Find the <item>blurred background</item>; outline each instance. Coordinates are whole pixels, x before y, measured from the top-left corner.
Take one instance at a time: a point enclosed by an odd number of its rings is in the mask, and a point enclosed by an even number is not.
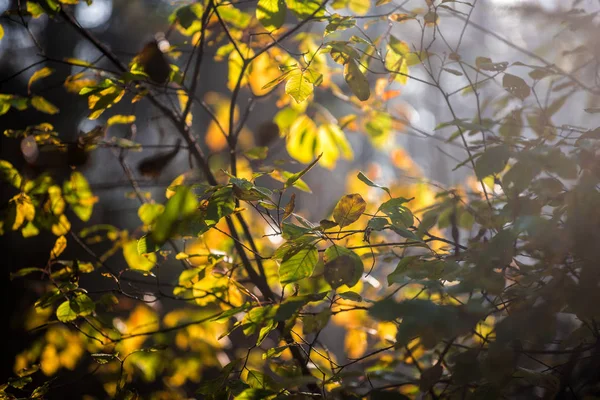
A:
[[[134,167],[145,157],[163,151],[176,143],[178,132],[147,102],[117,104],[107,115],[91,122],[87,105],[78,95],[61,89],[64,77],[84,69],[47,60],[40,56],[40,47],[51,59],[78,58],[108,69],[113,67],[89,41],[77,34],[70,25],[44,15],[28,22],[29,33],[16,19],[5,15],[1,20],[5,34],[0,43],[0,93],[27,95],[29,78],[39,67],[48,66],[57,71],[35,87],[35,93],[44,96],[62,111],[51,117],[31,110],[21,111],[11,110],[0,117],[0,130],[16,129],[42,122],[50,122],[64,141],[75,141],[79,131],[87,132],[114,114],[136,114],[134,140],[144,147],[143,151],[128,151],[124,160],[133,168],[142,190],[150,192],[158,202],[163,202],[165,189],[176,176],[190,169],[187,151],[179,151],[174,161],[156,178],[143,178]],[[307,182],[318,196],[305,193],[298,194],[296,210],[313,222],[328,217],[339,196],[347,190],[346,176],[355,177],[358,170],[366,171],[379,182],[388,185],[411,185],[425,179],[443,187],[466,184],[472,173],[468,166],[453,170],[467,156],[459,142],[446,143],[450,132],[435,129],[440,124],[454,119],[438,89],[410,78],[388,106],[406,117],[406,123],[376,147],[366,133],[359,130],[346,132],[354,153],[353,160],[338,160],[335,169],[315,168],[307,178]],[[530,53],[540,55],[566,71],[583,71],[588,82],[595,82],[597,75],[580,68],[590,62],[574,50],[593,38],[590,34],[597,23],[598,0],[478,0],[470,18],[471,22],[463,32],[465,12],[441,19],[440,28],[445,36],[432,42],[431,53],[450,55],[447,43],[454,47],[460,42],[460,56],[472,63],[478,57],[490,57],[496,62],[540,64]],[[159,32],[168,32],[168,15],[187,2],[152,0],[94,0],[90,6],[83,2],[73,7],[74,16],[80,25],[104,43],[126,64]],[[8,232],[0,238],[2,252],[2,274],[0,280],[0,315],[10,315],[8,339],[3,343],[1,374],[3,380],[12,374],[12,360],[31,338],[22,333],[22,314],[34,295],[20,280],[9,281],[9,272],[25,266],[40,266],[46,262],[50,240],[45,234],[24,241],[19,232]],[[128,179],[119,161],[120,150],[100,147],[80,169],[99,198],[90,223],[108,223],[123,229],[138,227],[138,200],[132,195]],[[73,171],[64,161],[64,153],[47,156],[47,164],[31,166],[24,160],[19,142],[2,136],[0,140],[0,156],[33,177],[43,171],[50,171],[59,183]],[[460,118],[474,118],[478,110],[474,96],[460,93],[469,83],[465,77],[445,73],[442,84],[447,93],[456,92],[451,98],[454,109]],[[220,95],[228,98],[227,69],[207,62],[200,76],[199,97],[217,102]],[[594,128],[598,121],[582,111],[591,104],[582,92],[580,101],[572,101],[556,115],[555,125],[572,124]],[[272,120],[278,110],[275,95],[258,100],[248,120],[248,146],[252,146],[252,135],[262,123]],[[192,128],[208,154],[214,155],[216,165],[223,165],[225,153],[206,138],[211,120],[196,104]],[[373,36],[390,29],[393,35],[410,44],[419,45],[422,33],[409,23],[393,23],[385,20],[371,26],[368,31]],[[353,111],[329,94],[316,92],[317,100],[338,118]],[[270,143],[269,160],[289,159],[283,138]],[[493,99],[505,94],[500,84],[496,82],[481,88],[480,96]],[[570,24],[567,10],[579,9],[592,17],[587,26],[580,21]],[[132,138],[131,127],[117,124],[109,129],[109,137]],[[406,10],[427,6],[425,0],[397,1],[391,3]],[[17,0],[0,0],[0,14],[16,8]],[[430,80],[422,68],[415,66],[409,71],[416,79]],[[307,31],[322,32],[323,26],[319,23],[306,25]],[[175,33],[170,38],[172,46],[179,44],[182,38]],[[244,105],[250,93],[243,90],[238,104]],[[0,199],[4,204],[14,194],[5,192]],[[185,63],[189,55],[184,49],[178,63]],[[450,7],[465,11],[467,7],[449,3]],[[274,181],[264,181],[264,186],[275,185]],[[374,5],[368,15],[378,13]],[[301,164],[289,168],[298,171]],[[74,222],[73,229],[82,228]]]

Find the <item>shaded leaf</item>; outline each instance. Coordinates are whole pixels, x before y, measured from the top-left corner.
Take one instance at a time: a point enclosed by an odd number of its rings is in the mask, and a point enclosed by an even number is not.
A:
[[[475,172],[478,178],[482,179],[493,174],[501,172],[505,167],[510,157],[510,152],[507,146],[503,145],[490,147],[479,157],[477,159],[475,163]]]
[[[351,58],[344,66],[344,78],[346,82],[350,88],[352,92],[359,100],[364,101],[368,100],[370,96],[370,92],[369,83],[367,79],[359,68],[355,60]]]
[[[523,100],[529,96],[531,92],[531,89],[523,79],[517,76],[511,74],[505,73],[503,79],[503,87],[509,92],[518,98]]]

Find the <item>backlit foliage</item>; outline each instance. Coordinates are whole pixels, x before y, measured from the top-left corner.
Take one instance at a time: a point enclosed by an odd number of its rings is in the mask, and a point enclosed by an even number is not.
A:
[[[599,85],[580,80],[590,62],[570,73],[540,56],[511,64],[488,57],[462,58],[460,43],[447,43],[439,21],[458,15],[460,29],[468,23],[477,1],[430,0],[417,2],[344,0],[260,0],[256,2],[209,0],[179,5],[168,19],[174,29],[125,63],[73,19],[73,0],[29,1],[5,12],[5,19],[49,17],[74,29],[109,60],[110,68],[71,58],[60,61],[84,70],[60,79],[67,93],[77,93],[98,126],[69,142],[49,122],[5,130],[4,135],[20,143],[24,159],[32,165],[41,152],[58,151],[73,169],[65,180],[45,171],[34,176],[0,159],[0,179],[9,196],[1,211],[0,233],[48,237],[47,264],[19,266],[10,279],[26,279],[39,297],[30,307],[23,330],[38,333],[14,361],[14,376],[0,387],[0,398],[40,398],[64,391],[67,380],[89,379],[105,392],[93,396],[123,398],[207,398],[211,399],[338,398],[584,398],[598,395],[600,352],[598,324],[600,212],[599,127],[575,126],[560,122],[559,111],[579,94],[588,100],[587,114],[598,114]],[[136,114],[119,114],[111,108],[127,103],[151,107],[171,124],[194,168],[176,177],[161,197],[154,198],[142,190],[122,157],[137,204],[138,226],[114,226],[92,218],[99,198],[78,165],[92,152],[107,148],[122,151],[147,151],[142,144],[115,134],[119,125],[135,130]],[[469,179],[451,188],[427,179],[405,149],[393,147],[396,135],[415,130],[401,90],[410,81],[435,88],[454,118],[421,135],[457,146],[464,152],[456,167],[469,169]],[[311,216],[296,207],[301,194],[324,195],[309,185],[307,178],[354,158],[353,139],[363,136],[386,157],[387,173],[376,162],[344,176],[345,188],[325,216]],[[0,93],[0,115],[32,109],[49,116],[70,111],[53,105],[38,88],[57,74],[54,68],[39,66],[21,94]],[[227,71],[226,93],[200,92],[207,63]],[[272,121],[253,131],[247,123],[251,114],[260,113],[265,98],[278,107]],[[411,25],[421,41],[404,40],[390,33],[395,23]],[[455,95],[470,96],[477,105],[475,116],[453,107]],[[159,176],[172,157],[167,153],[146,161]],[[281,143],[293,162],[272,159],[274,143]],[[451,92],[444,83],[447,77],[465,77],[464,87]],[[436,54],[429,49],[434,40],[446,42],[447,52]],[[208,125],[197,124],[200,111],[211,117]],[[583,18],[576,7],[564,16]],[[482,92],[484,85],[495,86],[495,92]]]

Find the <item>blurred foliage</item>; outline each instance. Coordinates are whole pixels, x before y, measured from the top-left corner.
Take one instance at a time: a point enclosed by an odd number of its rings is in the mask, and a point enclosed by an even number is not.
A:
[[[424,37],[438,30],[438,22],[452,12],[470,16],[476,4],[464,1],[427,1],[410,10],[393,2],[268,0],[249,3],[210,0],[179,6],[170,17],[172,36],[159,35],[125,65],[71,17],[77,0],[42,0],[7,10],[4,17],[36,18],[43,14],[71,25],[112,63],[113,71],[75,58],[61,61],[85,70],[62,78],[65,89],[87,101],[90,120],[108,120],[67,143],[49,122],[3,131],[7,137],[20,141],[24,159],[32,165],[45,150],[64,153],[73,172],[61,182],[48,171],[33,177],[1,159],[0,177],[10,199],[3,205],[0,232],[52,237],[45,266],[24,266],[11,274],[11,279],[28,279],[40,295],[27,314],[25,330],[41,332],[14,360],[14,376],[0,386],[1,399],[60,397],[68,380],[90,379],[99,383],[108,397],[125,399],[146,398],[272,399],[277,398],[596,398],[600,392],[600,332],[598,327],[600,200],[600,130],[552,122],[576,92],[591,96],[587,114],[599,113],[598,90],[551,63],[544,66],[461,58],[459,46],[449,48],[449,55],[431,53],[426,40],[414,47],[385,31],[370,36],[366,30],[379,24],[411,24]],[[347,175],[346,191],[324,219],[312,222],[296,209],[296,192],[312,192],[304,177],[354,157],[348,132],[362,132],[378,147],[411,123],[401,106],[390,103],[411,78],[437,88],[455,118],[438,125],[435,132],[465,149],[466,157],[456,163],[472,170],[466,183],[449,189],[423,178],[419,168],[402,148],[388,155],[395,170],[415,177],[414,183],[383,182],[379,166]],[[98,199],[78,167],[88,153],[107,146],[119,150],[145,150],[140,143],[111,134],[114,125],[135,126],[136,115],[114,114],[110,108],[121,102],[143,102],[155,107],[174,127],[181,139],[172,150],[144,159],[138,169],[143,174],[158,177],[178,152],[187,152],[201,180],[184,171],[167,187],[164,204],[141,191],[130,168],[120,159],[140,204],[136,229],[89,222]],[[39,84],[56,72],[45,65],[31,74],[26,95],[0,94],[0,115],[32,108],[48,115],[62,112],[38,91]],[[229,93],[195,95],[203,63],[214,63],[227,69]],[[477,115],[465,117],[441,82],[447,74],[468,79],[461,92],[477,101]],[[254,133],[245,124],[256,99],[272,97],[280,110]],[[192,104],[212,116],[201,146],[193,132]],[[290,157],[305,166],[289,172],[288,162],[268,158],[274,142],[283,141]],[[318,100],[324,92],[356,112],[337,116]],[[484,83],[497,85],[501,93],[485,98],[479,90]],[[177,271],[166,283],[159,270],[166,264]],[[227,164],[212,163],[210,157],[223,151]],[[343,354],[329,350],[332,339],[342,344]],[[71,257],[71,248],[83,249],[86,258]],[[71,228],[75,220],[87,224],[79,232]],[[424,80],[410,75],[416,68],[423,72]],[[181,52],[193,49],[186,65]],[[574,7],[565,17],[583,13]],[[162,310],[168,300],[176,306]]]

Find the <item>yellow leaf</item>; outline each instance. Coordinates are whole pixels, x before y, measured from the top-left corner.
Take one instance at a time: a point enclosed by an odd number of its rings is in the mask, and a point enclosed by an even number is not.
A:
[[[134,123],[136,119],[135,115],[115,115],[111,117],[107,120],[107,125],[110,126],[117,124],[129,124]]]
[[[124,258],[130,269],[140,270],[145,271],[149,271],[153,268],[156,263],[156,253],[149,253],[142,255],[138,254],[138,249],[137,242],[135,239],[127,242],[123,245],[123,254]]]
[[[369,10],[370,6],[370,2],[362,0],[349,0],[348,3],[347,7],[355,14],[360,15],[365,15]]]
[[[230,90],[234,90],[240,78],[242,69],[244,62],[237,50],[235,49],[230,52],[228,62],[228,81],[227,85]],[[237,46],[240,51],[244,56],[247,59],[254,55],[253,51],[243,44],[238,42]],[[247,82],[247,74],[248,70],[246,68],[244,75],[241,80],[240,87],[244,87]]]
[[[40,96],[35,96],[31,98],[31,103],[33,107],[42,112],[53,115],[59,112],[59,109],[54,105],[47,100]]]
[[[59,236],[65,235],[69,232],[71,228],[71,224],[70,223],[66,216],[63,214],[59,216],[59,219],[57,223],[52,225],[51,230],[54,235]]]
[[[307,75],[303,70],[297,69],[288,74],[288,79],[285,86],[285,92],[293,98],[297,103],[302,103],[312,94],[314,90],[314,86],[309,80]]]
[[[0,41],[4,36],[4,30],[1,24],[0,26]]]
[[[189,96],[185,90],[181,89],[177,91],[177,96],[179,104],[180,110],[183,112],[185,109],[189,100]],[[191,127],[193,116],[192,118],[192,113],[190,109],[186,117],[186,124]]]
[[[181,174],[174,179],[167,188],[166,191],[165,195],[167,199],[170,199],[175,193],[174,187],[175,189],[175,187],[183,184],[185,180],[185,174]]]
[[[367,334],[364,330],[360,329],[350,329],[346,334],[344,345],[346,353],[349,358],[358,358],[363,355],[367,348]]]
[[[97,81],[93,78],[85,77],[84,72],[68,76],[64,81],[63,85],[68,92],[77,94],[85,87],[90,87],[96,85]]]
[[[392,75],[396,81],[402,84],[406,84],[408,79],[408,65],[406,57],[397,53],[388,46],[388,51],[385,58],[385,65]]]
[[[249,83],[253,93],[258,96],[262,96],[273,90],[277,85],[266,86],[271,82],[282,76],[282,74],[278,67],[278,62],[272,58],[274,56],[269,52],[263,53],[253,60],[250,66]]]
[[[342,228],[358,220],[366,208],[366,203],[360,194],[356,193],[343,196],[336,205],[333,212],[333,218],[339,225]]]
[[[335,166],[336,162],[340,155],[345,159],[350,160],[353,158],[353,151],[342,130],[335,124],[325,124],[318,127],[317,137],[317,141],[315,149],[315,154],[324,154],[319,161],[322,166],[332,170]]]
[[[29,80],[28,85],[28,93],[31,93],[31,88],[32,84],[38,80],[42,79],[51,75],[54,71],[54,70],[48,67],[45,67],[33,73]]]
[[[479,342],[479,343],[483,343],[487,341],[489,335],[493,335],[494,329],[495,317],[490,315],[484,321],[480,321],[476,326],[475,331],[480,335],[474,335],[475,340]]]
[[[55,243],[53,248],[50,253],[50,257],[51,259],[55,259],[61,255],[64,251],[66,249],[67,243],[65,236],[61,236],[59,237],[58,237]]]
[[[22,228],[21,232],[24,238],[32,237],[38,235],[39,233],[39,229],[32,223],[34,222],[29,222],[27,225]]]
[[[206,102],[214,107],[214,114],[218,123],[213,120],[210,123],[205,137],[205,141],[211,151],[216,152],[224,149],[227,145],[227,140],[225,136],[229,131],[230,105],[230,101],[223,96],[212,92],[207,94],[205,98]],[[238,115],[237,106],[234,113],[234,122],[237,121]]]
[[[12,228],[14,230],[18,229],[22,225],[25,220],[30,221],[34,220],[35,214],[35,208],[28,195],[22,193],[15,196],[11,199],[15,204],[16,211],[15,218]]]
[[[290,156],[300,162],[305,163],[312,162],[313,158],[317,129],[316,125],[312,119],[305,115],[300,115],[292,125],[287,136],[287,140],[286,147]]]

